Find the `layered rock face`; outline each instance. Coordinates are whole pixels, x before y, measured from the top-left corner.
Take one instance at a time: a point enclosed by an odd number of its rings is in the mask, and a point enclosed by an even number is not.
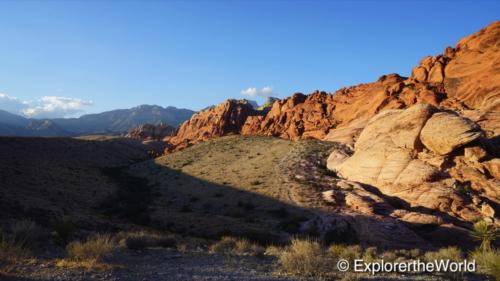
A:
[[[259,114],[247,100],[227,100],[225,102],[197,113],[191,117],[191,119],[183,123],[179,129],[176,135],[168,140],[170,145],[165,152],[176,151],[197,143],[213,138],[229,134],[238,134],[240,131],[248,116]]]
[[[412,208],[424,208],[437,217],[444,220],[443,214],[465,221],[472,221],[482,217],[495,221],[500,195],[500,178],[498,177],[499,159],[487,151],[487,139],[483,138],[484,134],[477,124],[452,112],[442,111],[428,104],[418,104],[404,110],[389,110],[381,112],[369,120],[355,144],[352,157],[334,150],[328,160],[328,168],[334,171],[342,178],[376,187],[385,195],[404,200]],[[399,210],[393,215],[405,220],[426,224],[428,212],[423,212],[422,216],[416,213],[409,214],[407,210]]]
[[[143,124],[131,130],[126,136],[126,137],[134,139],[145,140],[163,140],[170,137],[176,135],[177,129],[171,126],[162,123],[157,125],[149,124]]]
[[[316,92],[308,96],[298,93],[285,100],[275,101],[268,113],[264,116],[255,116],[247,119],[241,130],[241,134],[252,134],[274,136],[282,137],[287,139],[310,138],[323,138],[328,130],[335,124],[332,114],[334,107],[333,96],[323,92]]]

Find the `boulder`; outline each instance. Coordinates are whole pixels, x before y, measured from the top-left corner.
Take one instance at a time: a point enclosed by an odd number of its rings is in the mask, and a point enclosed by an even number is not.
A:
[[[434,168],[422,161],[415,161],[416,151],[422,147],[419,138],[420,131],[428,119],[436,109],[428,104],[418,104],[406,110],[388,110],[381,113],[372,118],[362,132],[355,145],[355,154],[339,164],[339,156],[332,156],[335,161],[335,165],[330,164],[329,168],[335,168],[340,175],[350,180],[358,181],[376,186],[394,183],[399,180],[400,183],[415,185],[431,178],[435,172]]]
[[[422,129],[420,139],[425,146],[430,150],[438,154],[443,155],[449,154],[458,147],[462,146],[476,140],[482,136],[482,132],[478,126],[468,119],[461,117],[456,114],[447,112],[440,112],[435,114],[430,118]]]

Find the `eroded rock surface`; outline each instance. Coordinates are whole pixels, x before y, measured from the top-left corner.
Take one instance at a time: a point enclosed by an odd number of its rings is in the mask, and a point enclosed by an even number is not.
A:
[[[421,224],[436,223],[438,219],[429,217],[429,211],[441,221],[445,221],[452,217],[460,221],[471,222],[483,217],[496,220],[495,211],[498,205],[500,182],[496,175],[498,159],[487,150],[479,140],[482,136],[482,132],[474,122],[452,113],[440,111],[431,105],[417,104],[405,110],[390,110],[382,112],[371,119],[360,135],[354,147],[354,154],[349,157],[334,150],[327,161],[327,167],[345,179],[372,186],[386,196],[401,199],[410,208],[423,208],[428,211],[422,214],[407,210],[395,212],[393,215],[404,221],[413,221]],[[363,210],[369,210],[373,203],[365,200],[369,196],[362,196],[363,201],[354,204]]]

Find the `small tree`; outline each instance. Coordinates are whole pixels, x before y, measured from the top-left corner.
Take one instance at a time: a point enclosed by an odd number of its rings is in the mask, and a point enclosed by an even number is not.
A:
[[[480,249],[483,251],[487,251],[491,250],[491,243],[495,241],[498,237],[499,233],[497,228],[493,225],[489,224],[488,223],[484,221],[480,221],[480,222],[475,223],[472,231],[471,232],[471,236],[477,240],[481,241]]]

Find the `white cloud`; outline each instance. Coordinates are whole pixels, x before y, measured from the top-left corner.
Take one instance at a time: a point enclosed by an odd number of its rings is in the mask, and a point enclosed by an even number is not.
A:
[[[0,94],[0,109],[5,110],[12,113],[19,113],[22,109],[26,107],[26,103],[17,98],[8,96],[8,95],[1,93]]]
[[[268,97],[274,94],[273,89],[271,86],[266,86],[261,89],[260,90],[255,87],[251,87],[243,90],[241,92],[242,95],[252,97],[257,97],[255,96],[264,97]]]
[[[84,111],[84,109],[92,104],[92,102],[74,98],[54,96],[44,96],[38,99],[28,101],[24,101],[14,97],[11,97],[5,94],[0,94],[0,109],[2,109],[16,114],[20,114],[32,118],[49,118],[68,117],[73,116]]]

